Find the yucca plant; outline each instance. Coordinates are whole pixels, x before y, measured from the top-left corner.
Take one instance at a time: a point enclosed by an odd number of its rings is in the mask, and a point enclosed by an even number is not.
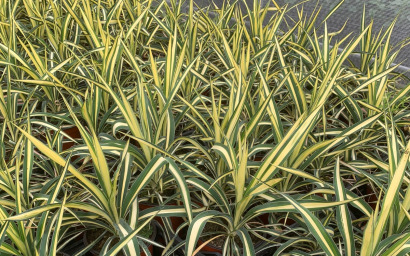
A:
[[[217,71],[230,77],[223,82],[215,81],[210,78],[212,111],[204,103],[202,108],[190,109],[204,121],[202,130],[209,129],[206,134],[214,134],[212,149],[221,157],[216,161],[209,155],[202,156],[209,159],[210,172],[216,176],[214,182],[207,184],[199,180],[191,179],[187,181],[200,189],[214,202],[218,210],[201,213],[191,223],[185,248],[188,255],[194,254],[197,239],[207,221],[217,220],[216,224],[222,227],[209,241],[215,239],[218,234],[226,238],[222,252],[228,255],[238,253],[242,249],[246,255],[254,253],[252,243],[244,225],[259,214],[279,211],[300,213],[305,221],[307,233],[311,232],[323,251],[330,255],[339,255],[340,251],[318,219],[309,212],[309,207],[314,211],[326,209],[327,215],[335,211],[329,208],[336,205],[328,202],[332,200],[329,195],[323,196],[328,200],[323,201],[312,198],[304,204],[303,198],[309,199],[309,195],[295,199],[284,194],[285,200],[278,196],[269,196],[267,190],[271,189],[277,193],[284,192],[293,192],[306,184],[297,184],[299,177],[311,180],[318,188],[314,193],[336,194],[338,198],[348,200],[370,218],[372,210],[369,205],[357,195],[350,191],[342,196],[335,184],[328,183],[319,179],[332,169],[327,166],[340,165],[333,160],[338,155],[344,156],[347,162],[353,160],[355,165],[359,166],[353,153],[357,150],[368,147],[368,143],[386,138],[384,133],[367,136],[366,128],[377,125],[382,113],[387,110],[385,106],[374,112],[375,108],[362,104],[370,109],[364,113],[353,95],[366,86],[386,77],[395,68],[388,65],[364,79],[356,88],[352,88],[348,82],[353,75],[351,70],[346,70],[342,65],[367,32],[368,28],[364,28],[362,34],[351,42],[341,53],[336,52],[339,41],[333,49],[329,47],[331,36],[324,25],[325,32],[321,39],[314,33],[312,38],[308,37],[311,44],[312,51],[303,56],[298,69],[289,68],[285,61],[291,61],[292,57],[285,58],[282,51],[288,49],[275,38],[270,40],[276,48],[278,72],[270,74],[270,66],[275,59],[270,57],[268,64],[263,64],[269,51],[269,47],[258,53],[262,60],[254,64],[254,75],[249,75],[250,81],[264,86],[269,100],[259,101],[263,108],[255,115],[251,116],[247,112],[256,97],[247,98],[250,89],[247,83],[249,62],[250,48],[241,50],[238,38],[248,38],[244,36],[246,29],[237,24],[230,36],[232,47],[224,37],[220,39],[223,51],[214,46],[223,68]],[[265,109],[271,110],[271,119],[263,124],[273,126],[268,141],[276,140],[274,145],[260,145],[256,150],[269,150],[261,164],[256,165],[257,171],[252,174],[253,163],[248,165],[248,152],[253,150],[248,148],[246,140],[260,117],[264,115]],[[269,90],[267,77],[273,77],[280,73],[284,78],[277,91],[285,84],[292,100],[281,99],[276,101],[287,104],[281,108],[292,111],[287,120],[294,120],[286,135],[274,100],[269,102],[271,95]],[[337,221],[340,232],[344,230],[343,238],[346,244],[344,252],[355,255],[355,248],[353,239],[352,230],[347,230],[343,219]],[[251,200],[259,194],[264,199],[277,201],[250,209],[255,202]],[[238,117],[242,114],[249,115],[249,122],[241,124]],[[276,253],[282,252],[293,244],[285,244]],[[309,135],[318,124],[322,124],[316,134]],[[235,241],[235,236],[241,238],[243,249]],[[338,217],[347,212],[340,213],[346,206],[339,206]],[[274,177],[276,173],[281,173],[284,181]],[[260,66],[268,66],[266,73],[262,72]],[[342,116],[347,119],[344,123],[336,119]],[[254,14],[250,20],[255,21],[259,17]],[[213,130],[208,126],[206,122],[213,123]],[[198,147],[198,151],[205,152],[204,147]],[[310,169],[314,171],[314,175],[305,172]],[[334,91],[339,99],[330,96]],[[329,134],[332,138],[326,139],[327,129]],[[331,224],[330,215],[325,222]],[[260,75],[261,80],[255,80],[256,75]],[[277,35],[265,31],[265,35]],[[224,85],[230,88],[224,93]],[[273,23],[272,29],[279,27]],[[245,131],[240,135],[242,126]],[[234,52],[243,53],[235,56]],[[303,244],[307,239],[300,239]],[[258,230],[267,233],[272,231]],[[227,102],[228,106],[219,102]],[[329,118],[329,113],[335,116]],[[306,92],[310,87],[311,93]]]
[[[408,189],[409,112],[410,84],[401,89],[396,86],[398,79],[409,81],[405,76],[394,72],[397,66],[393,64],[403,44],[392,46],[389,41],[395,22],[376,35],[363,14],[360,34],[335,40],[334,36],[341,31],[329,31],[327,24],[342,1],[319,24],[317,11],[307,17],[301,5],[280,7],[275,1],[265,6],[255,0],[251,6],[245,1],[225,2],[220,6],[199,7],[192,1],[104,1],[72,0],[20,1],[2,0],[0,4],[0,65],[1,71],[0,112],[0,252],[5,255],[55,255],[88,232],[101,232],[97,239],[77,251],[75,255],[82,255],[101,242],[100,255],[129,255],[150,254],[146,243],[155,244],[165,255],[180,253],[193,256],[217,240],[223,255],[307,255],[406,255],[409,251],[409,221],[410,193]],[[161,221],[164,241],[151,241],[141,235],[143,229],[152,224],[154,218]],[[295,8],[299,20],[290,20],[288,11]],[[351,54],[361,55],[359,65],[350,59]],[[150,202],[149,209],[139,210],[141,202]],[[78,137],[68,134],[68,127],[77,131]],[[179,218],[176,228],[172,218]]]

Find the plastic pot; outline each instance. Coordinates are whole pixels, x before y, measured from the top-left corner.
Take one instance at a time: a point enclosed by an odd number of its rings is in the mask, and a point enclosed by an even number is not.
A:
[[[212,245],[208,243],[208,244],[201,248],[200,252],[201,253],[196,255],[200,256],[201,255],[206,256],[210,255],[209,256],[213,255],[216,256],[221,256],[222,254],[222,249],[221,247],[217,247]],[[197,244],[197,248],[198,247],[204,244],[204,241],[201,239],[199,239]]]
[[[61,130],[69,136],[74,139],[81,139],[81,135],[79,130],[75,125],[74,127],[63,129]],[[74,146],[75,143],[70,140],[71,141],[63,142],[62,148],[63,150],[64,151]]]
[[[179,227],[184,223],[185,223],[184,219],[181,217],[169,217],[173,229],[175,230]],[[158,205],[152,204],[145,202],[140,202],[139,205],[139,209],[140,211],[155,207],[159,206]],[[154,219],[155,220],[162,226],[164,226],[164,223],[161,217],[156,216]],[[177,204],[173,203],[169,205],[175,205]]]
[[[217,247],[208,243],[204,246],[201,249],[195,256],[222,256],[223,248],[221,247]],[[205,243],[205,242],[203,239],[199,238],[197,244],[196,248],[197,248]],[[261,241],[259,242],[258,242],[254,245],[256,249],[257,248],[261,246],[265,243],[265,241]],[[186,237],[182,237],[180,236],[176,239],[178,243],[186,240]],[[263,221],[261,220],[259,221],[263,223]],[[264,255],[265,253],[261,254]],[[183,255],[185,254],[180,254]]]
[[[158,234],[157,229],[157,225],[156,221],[153,221],[152,223],[151,221],[152,233],[149,239],[150,240],[155,242]],[[90,244],[90,241],[88,241],[87,234],[87,232],[84,232],[83,239],[83,244],[86,246]],[[93,255],[96,256],[100,255],[100,253],[99,251],[95,249],[91,249],[89,252]],[[149,250],[151,255],[153,255],[154,247],[152,244],[150,244],[147,246]],[[140,256],[146,256],[146,254],[142,251],[140,251]]]

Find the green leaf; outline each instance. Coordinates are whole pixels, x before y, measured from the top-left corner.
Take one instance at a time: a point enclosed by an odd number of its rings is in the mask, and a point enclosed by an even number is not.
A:
[[[345,250],[345,255],[352,256],[356,255],[355,243],[351,217],[348,208],[346,204],[341,204],[343,205],[338,206],[336,211],[337,217],[337,221],[340,232],[341,231],[344,242]],[[336,201],[343,201],[347,200],[347,197],[341,176],[339,162],[339,157],[337,159],[335,167],[334,180],[334,184],[336,196]]]
[[[336,245],[330,236],[327,232],[323,225],[308,209],[297,202],[296,200],[285,194],[281,195],[288,200],[302,216],[304,220],[306,225],[308,226],[309,230],[316,239],[316,240],[327,255],[341,255]]]
[[[187,240],[185,246],[185,255],[189,256],[193,256],[193,253],[195,249],[195,247],[205,225],[208,221],[216,216],[220,215],[220,213],[216,211],[204,211],[206,212],[202,212],[195,217],[192,221],[187,232]]]

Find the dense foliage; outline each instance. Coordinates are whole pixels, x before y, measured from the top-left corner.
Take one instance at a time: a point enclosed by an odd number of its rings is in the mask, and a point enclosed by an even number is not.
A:
[[[167,255],[183,251],[184,255],[192,256],[203,248],[197,242],[212,243],[220,239],[223,255],[405,255],[410,252],[410,211],[409,167],[410,83],[406,76],[395,72],[395,58],[405,43],[391,46],[389,38],[395,22],[378,33],[363,14],[361,33],[336,40],[337,31],[328,31],[327,22],[332,13],[322,22],[317,22],[317,11],[307,17],[302,7],[278,6],[274,1],[264,7],[256,0],[251,8],[243,0],[200,9],[194,2],[121,0],[0,0],[0,254],[32,256],[61,254],[85,233],[96,232],[98,237],[79,251],[77,256],[96,248],[103,255],[130,255],[151,254],[148,245],[153,244]],[[164,239],[155,241],[145,234],[155,219]],[[288,11],[298,12],[299,20],[291,20]],[[349,59],[353,53],[360,57],[357,64]]]

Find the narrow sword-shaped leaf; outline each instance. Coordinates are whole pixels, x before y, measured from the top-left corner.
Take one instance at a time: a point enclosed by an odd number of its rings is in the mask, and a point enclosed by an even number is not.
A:
[[[326,255],[332,255],[341,256],[340,252],[339,252],[337,247],[333,240],[327,232],[323,225],[310,211],[300,204],[294,199],[285,194],[281,195],[286,198],[295,208],[302,216],[305,221],[305,223],[308,227],[310,231],[316,239],[316,240],[324,251],[326,252]]]
[[[106,198],[104,195],[96,185],[85,177],[83,174],[70,164],[67,169],[82,183],[84,187],[95,195],[96,199],[100,201],[104,206],[108,207],[108,203]],[[20,127],[16,126],[33,144],[35,146],[44,154],[55,162],[61,166],[65,166],[66,161],[57,153],[45,145],[40,141],[22,129]]]
[[[343,237],[345,249],[345,255],[350,256],[355,256],[355,244],[354,235],[352,227],[352,222],[348,207],[344,204],[341,205],[337,207],[337,221],[339,229],[341,232]],[[339,158],[337,158],[335,167],[334,180],[334,184],[336,196],[336,201],[343,201],[347,200],[347,197],[341,176],[340,171]]]

